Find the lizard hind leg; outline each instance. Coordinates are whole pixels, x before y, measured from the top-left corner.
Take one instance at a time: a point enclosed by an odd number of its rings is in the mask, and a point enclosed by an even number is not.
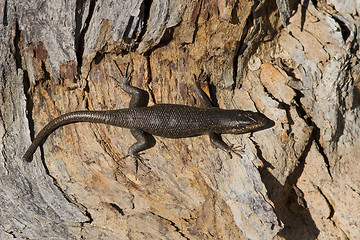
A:
[[[145,163],[143,158],[140,156],[140,152],[153,147],[156,143],[155,138],[150,134],[139,129],[132,129],[130,130],[132,134],[137,141],[129,147],[128,152],[128,156],[130,156],[134,159],[135,159],[136,170],[136,174],[137,174],[138,168],[138,162],[140,161],[143,165],[149,169],[151,169]]]

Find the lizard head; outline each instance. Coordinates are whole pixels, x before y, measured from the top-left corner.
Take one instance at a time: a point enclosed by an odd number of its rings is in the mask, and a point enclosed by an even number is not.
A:
[[[266,128],[271,127],[274,125],[273,121],[272,121],[259,112],[245,111],[237,110],[233,110],[232,118],[230,120],[230,127],[227,132],[228,133],[234,134],[238,134],[256,131]]]

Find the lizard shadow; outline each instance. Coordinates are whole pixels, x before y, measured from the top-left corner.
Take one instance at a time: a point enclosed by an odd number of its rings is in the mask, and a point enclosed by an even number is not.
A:
[[[302,174],[304,169],[306,157],[311,148],[312,141],[310,140],[298,162],[298,164],[295,168],[292,173],[289,174],[285,183],[281,184],[268,169],[274,169],[274,166],[263,158],[261,152],[258,152],[258,157],[263,161],[264,165],[259,171],[263,182],[266,187],[269,197],[274,204],[274,209],[278,217],[283,223],[285,227],[277,234],[285,239],[299,240],[302,239],[317,239],[320,232],[315,223],[305,202],[301,205],[300,197],[294,189],[298,180]]]

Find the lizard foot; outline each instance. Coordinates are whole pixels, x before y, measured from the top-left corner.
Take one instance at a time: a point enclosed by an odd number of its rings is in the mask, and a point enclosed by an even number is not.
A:
[[[240,145],[230,145],[227,154],[228,152],[229,157],[232,158],[232,154],[230,153],[233,153],[237,155],[241,158],[242,158],[242,153],[243,155],[245,151],[244,150],[244,146]]]
[[[145,161],[149,161],[149,160],[144,158],[139,155],[141,154],[145,154],[143,153],[139,153],[135,155],[132,155],[128,154],[121,158],[119,159],[121,160],[125,159],[129,157],[130,157],[135,160],[135,174],[137,177],[139,166],[139,162],[149,170],[151,170],[151,169],[145,162]]]
[[[138,154],[131,157],[134,159],[135,159],[135,165],[136,169],[135,173],[137,177],[137,175],[139,166],[139,162],[144,166],[150,171],[151,169],[145,162],[145,160],[148,161],[150,160],[143,158]]]

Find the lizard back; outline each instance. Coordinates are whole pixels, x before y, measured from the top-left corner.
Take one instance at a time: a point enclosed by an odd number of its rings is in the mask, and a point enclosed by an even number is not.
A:
[[[209,132],[222,133],[242,133],[266,124],[267,120],[257,113],[239,110],[228,110],[217,108],[200,108],[186,105],[168,104],[159,104],[149,107],[142,107],[114,110],[113,116],[116,115],[113,120],[112,125],[133,129],[140,129],[153,135],[171,138],[180,138],[196,136],[211,133]]]

